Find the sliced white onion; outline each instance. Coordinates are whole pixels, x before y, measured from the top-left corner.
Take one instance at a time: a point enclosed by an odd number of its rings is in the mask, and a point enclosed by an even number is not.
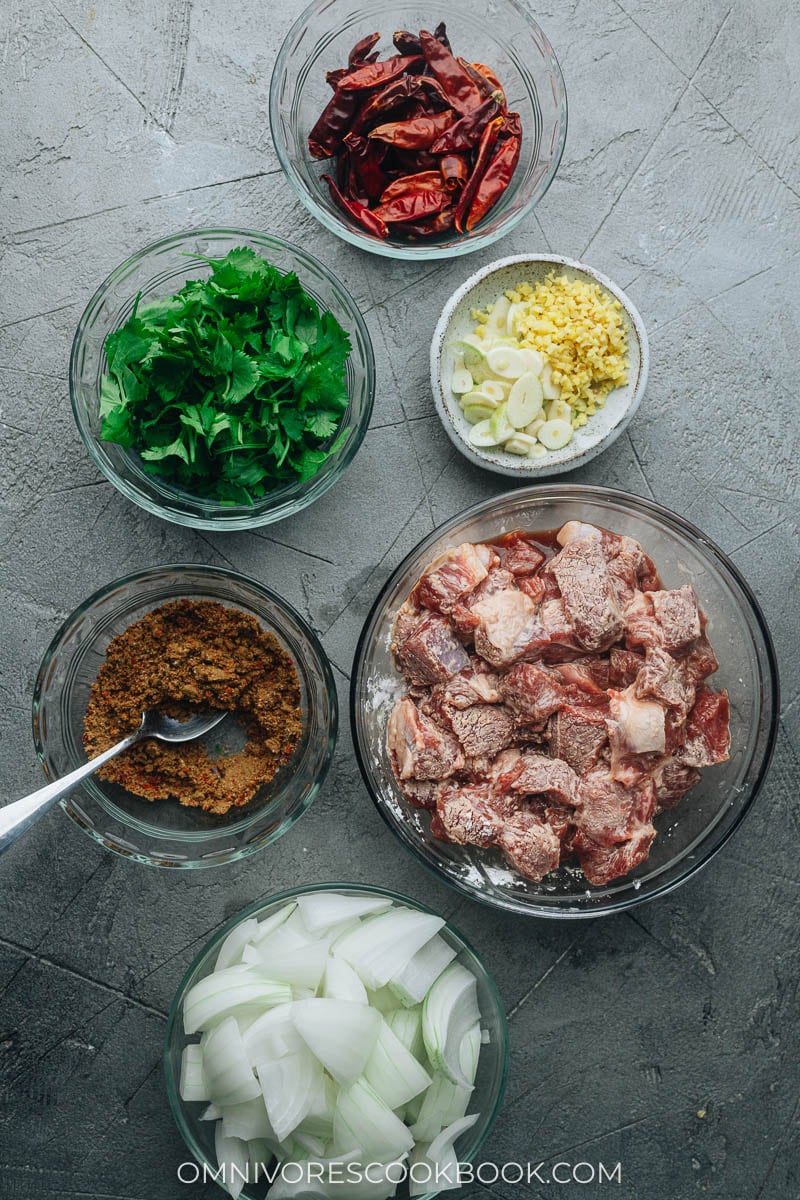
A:
[[[394,1111],[425,1090],[431,1084],[431,1077],[395,1034],[386,1022],[382,1021],[373,1050],[364,1069],[364,1077],[384,1103]]]
[[[187,1036],[209,1028],[219,1020],[233,1014],[242,1014],[248,1011],[260,1011],[291,1000],[291,992],[287,985],[267,978],[263,971],[242,964],[211,974],[197,982],[187,994],[184,1003],[184,1029]]]
[[[421,1005],[413,1008],[398,1008],[384,1018],[392,1031],[406,1048],[420,1062],[425,1053],[422,1031],[422,1016]]]
[[[233,1200],[237,1200],[248,1177],[249,1169],[249,1157],[246,1143],[237,1138],[228,1137],[223,1133],[222,1123],[218,1122],[215,1129],[215,1148],[218,1165],[222,1170],[218,1182],[231,1196]]]
[[[254,1068],[256,1063],[283,1057],[287,1054],[298,1052],[304,1045],[295,1027],[292,1015],[294,1004],[292,1002],[281,1005],[262,1014],[246,1031],[243,1036],[244,1049],[249,1062]]]
[[[211,1101],[221,1107],[242,1103],[259,1095],[260,1089],[245,1052],[242,1036],[235,1018],[227,1017],[205,1035],[202,1044],[204,1069]]]
[[[222,943],[216,962],[214,970],[219,971],[241,962],[242,952],[246,944],[259,933],[259,924],[255,918],[250,918],[233,928]]]
[[[324,942],[314,942],[307,945],[283,949],[273,947],[274,937],[257,946],[247,945],[243,952],[246,961],[257,966],[272,979],[291,985],[316,989],[322,977],[328,955],[328,948]]]
[[[203,1050],[200,1043],[185,1045],[182,1055],[179,1095],[186,1102],[207,1101],[211,1098],[205,1073],[203,1059]]]
[[[251,1100],[239,1104],[222,1107],[222,1125],[225,1136],[238,1138],[247,1142],[257,1139],[274,1140],[274,1132],[269,1121],[263,1096],[261,1093]]]
[[[324,998],[314,998],[297,1002],[293,1007],[293,1019],[296,1028],[312,1052],[330,1074],[344,1087],[353,1082],[362,1073],[376,1041],[381,1023],[379,1014],[373,1009],[358,1003]]]
[[[343,1000],[359,1004],[367,1005],[369,1001],[363,982],[355,971],[345,959],[332,956],[327,959],[324,976],[323,993],[324,998]]]
[[[404,1124],[377,1095],[372,1087],[364,1079],[359,1079],[348,1088],[342,1089],[339,1094],[334,1119],[334,1144],[338,1152],[357,1148],[370,1161],[391,1161],[410,1151],[414,1143],[413,1135]]]
[[[218,1120],[222,1118],[222,1109],[218,1106],[210,1102],[200,1115],[199,1119],[203,1121]]]
[[[312,1100],[311,1105],[299,1128],[303,1131],[322,1138],[327,1142],[333,1137],[333,1122],[338,1092],[338,1087],[329,1075],[323,1074]]]
[[[391,907],[392,902],[390,898],[366,895],[345,895],[333,892],[318,892],[299,897],[298,904],[306,927],[311,934],[319,934],[342,922],[385,911]]]
[[[432,984],[455,957],[457,951],[440,936],[436,935],[429,940],[389,982],[389,987],[397,996],[403,1005],[410,1007],[423,1001]]]
[[[334,954],[349,961],[361,977],[368,989],[374,990],[385,985],[391,977],[403,969],[416,952],[444,926],[444,920],[437,916],[403,907],[397,907],[383,914],[369,918],[358,927],[337,940],[333,948]]]
[[[435,1072],[430,1086],[423,1095],[421,1104],[415,1120],[411,1127],[412,1133],[417,1140],[424,1143],[431,1141],[444,1127],[465,1114],[472,1093],[471,1089],[454,1084],[442,1072]]]
[[[442,1070],[452,1082],[464,1087],[471,1086],[464,1074],[459,1061],[461,1044],[465,1034],[472,1026],[480,1021],[480,1012],[477,1001],[475,976],[459,963],[453,961],[437,979],[426,997],[423,1008],[423,1035],[429,1059],[434,1068]]]
[[[458,1156],[455,1151],[454,1144],[458,1137],[474,1125],[478,1118],[478,1113],[458,1120],[443,1130],[426,1146],[423,1142],[416,1146],[411,1159],[412,1166],[424,1162],[430,1169],[430,1179],[435,1181],[435,1191],[451,1190],[460,1187]],[[409,1184],[409,1193],[411,1197],[422,1195],[431,1190],[431,1183],[426,1172],[421,1172],[418,1181],[411,1178]]]
[[[283,1142],[308,1114],[317,1091],[321,1085],[321,1068],[311,1053],[305,1049],[295,1054],[291,1054],[277,1060],[257,1064],[256,1071],[265,1102],[269,1120],[278,1141]]]

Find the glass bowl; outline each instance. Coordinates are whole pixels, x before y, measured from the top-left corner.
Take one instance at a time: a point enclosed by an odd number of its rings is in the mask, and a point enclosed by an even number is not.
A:
[[[391,829],[420,861],[461,892],[497,908],[535,916],[579,918],[614,912],[671,890],[699,870],[729,838],[753,802],[767,771],[776,738],[778,703],[777,668],[770,635],[756,599],[729,559],[697,528],[653,502],[610,489],[572,485],[524,487],[475,506],[449,520],[421,542],[398,566],[376,601],[360,636],[352,678],[351,719],[358,761],[375,805]],[[677,808],[654,818],[658,833],[648,859],[629,874],[602,887],[590,885],[578,869],[561,868],[537,884],[511,871],[498,852],[440,842],[430,835],[430,813],[410,808],[396,787],[386,748],[386,723],[391,706],[403,690],[390,654],[393,617],[427,564],[445,549],[465,541],[477,542],[519,528],[538,530],[557,528],[570,519],[589,522],[638,539],[655,562],[667,589],[693,582],[709,622],[709,635],[721,665],[711,682],[730,691],[732,752],[728,762],[703,770],[702,779]]]
[[[283,519],[313,503],[333,485],[351,462],[365,435],[372,410],[375,387],[374,357],[370,337],[355,302],[335,274],[305,251],[268,234],[236,229],[209,229],[181,233],[150,244],[113,271],[92,297],[77,327],[70,357],[70,392],[74,417],[86,448],[96,465],[123,495],[149,512],[180,525],[213,531],[251,529]],[[108,370],[104,348],[106,336],[127,320],[139,295],[146,301],[175,294],[187,280],[208,277],[211,267],[200,256],[218,258],[243,245],[262,255],[282,273],[295,272],[305,290],[334,315],[350,337],[352,348],[347,363],[348,406],[341,427],[350,429],[342,443],[310,480],[282,486],[251,505],[225,504],[199,497],[143,471],[137,453],[101,439],[99,410],[101,380]]]
[[[515,227],[545,195],[556,173],[564,147],[567,127],[567,99],[562,73],[546,35],[517,0],[497,0],[488,6],[480,0],[443,0],[433,8],[419,3],[364,3],[357,0],[314,0],[291,28],[279,52],[273,72],[270,89],[270,124],[274,145],[288,181],[307,209],[327,228],[355,246],[389,257],[413,260],[449,258],[486,247]],[[390,38],[396,29],[416,31],[444,19],[456,55],[481,60],[496,71],[513,108],[520,113],[523,135],[520,161],[505,195],[470,234],[449,233],[432,240],[412,243],[402,237],[376,238],[352,222],[334,203],[320,174],[330,170],[331,160],[313,160],[307,148],[307,137],[331,95],[325,72],[345,65],[350,48],[362,37],[379,30],[383,36],[376,48],[384,56],[395,51]]]
[[[149,865],[177,868],[211,867],[242,858],[280,838],[310,805],[326,776],[335,746],[338,718],[335,684],[326,655],[313,631],[285,601],[255,581],[229,570],[193,565],[172,565],[150,568],[107,585],[81,604],[64,623],[45,653],[36,680],[33,702],[33,732],[37,755],[49,780],[59,778],[86,761],[81,736],[90,691],[110,640],[136,620],[165,602],[184,597],[217,601],[250,614],[275,635],[294,660],[300,682],[303,735],[291,758],[248,804],[221,817],[171,801],[150,802],[117,785],[92,777],[61,802],[62,809],[95,841],[121,855]],[[212,731],[207,737],[215,742],[222,740],[220,731]]]
[[[383,897],[426,913],[435,912],[422,903],[386,889],[344,882],[309,885],[295,888],[254,903],[224,924],[193,961],[177,990],[170,1009],[165,1036],[163,1059],[168,1099],[173,1116],[190,1151],[200,1166],[215,1169],[214,1122],[198,1120],[205,1104],[183,1102],[179,1093],[182,1051],[187,1041],[183,1027],[183,1003],[185,995],[196,982],[211,973],[221,943],[234,927],[251,917],[260,919],[298,896],[327,891]],[[485,1143],[501,1107],[505,1088],[509,1057],[508,1030],[503,1004],[493,979],[475,950],[457,929],[448,922],[438,933],[458,952],[456,959],[476,976],[482,1028],[489,1030],[490,1040],[481,1049],[474,1093],[468,1112],[479,1111],[479,1120],[458,1141],[459,1162],[471,1162]],[[264,1195],[264,1184],[254,1188],[246,1185],[241,1194],[241,1200],[260,1200]],[[439,1193],[434,1190],[421,1199],[430,1200]],[[401,1185],[397,1196],[407,1195],[407,1190]]]

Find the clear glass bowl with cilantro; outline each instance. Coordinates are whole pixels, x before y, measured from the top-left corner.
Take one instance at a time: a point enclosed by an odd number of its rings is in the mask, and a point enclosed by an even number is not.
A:
[[[93,460],[122,493],[147,510],[181,524],[208,529],[254,527],[284,518],[314,501],[332,485],[352,459],[366,431],[374,397],[374,362],[369,335],[354,301],[333,274],[309,254],[274,237],[241,230],[212,230],[180,234],[149,246],[112,273],[90,301],[77,330],[69,369],[74,419]]]

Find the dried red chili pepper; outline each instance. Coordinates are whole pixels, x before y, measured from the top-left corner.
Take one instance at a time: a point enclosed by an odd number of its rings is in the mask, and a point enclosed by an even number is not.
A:
[[[466,152],[473,149],[488,121],[500,114],[500,108],[494,97],[489,97],[478,106],[451,125],[433,144],[431,148],[432,152],[438,154]]]
[[[418,87],[418,91],[426,93],[432,105],[438,110],[442,110],[451,107],[450,102],[444,90],[438,80],[431,76],[423,75],[415,77]]]
[[[399,223],[412,222],[437,213],[451,205],[451,195],[444,189],[433,191],[422,191],[405,193],[371,211],[371,215],[378,217],[387,223]]]
[[[471,67],[487,80],[492,90],[501,94],[503,98],[503,104],[505,101],[505,92],[496,74],[492,69],[481,63],[471,63]]]
[[[460,65],[473,81],[484,98],[492,95],[493,89],[484,75],[471,63],[459,56],[457,60]]]
[[[334,90],[349,71],[349,67],[344,67],[329,71],[326,74],[326,81]]]
[[[366,138],[350,133],[344,138],[344,145],[349,153],[350,181],[346,194],[369,200],[380,198],[389,181],[382,165],[386,155],[386,146],[379,142],[370,142]]]
[[[424,218],[417,222],[404,223],[403,232],[410,238],[426,238],[446,231],[452,228],[453,224],[454,209],[452,206],[428,218]]]
[[[420,39],[427,64],[442,86],[451,104],[459,113],[463,114],[478,106],[483,98],[477,86],[448,48],[433,35],[426,31],[420,31]]]
[[[340,82],[339,89],[347,92],[370,89],[376,86],[387,83],[409,71],[413,72],[423,68],[425,59],[416,56],[397,56],[384,60],[380,60],[356,69]]]
[[[460,233],[464,232],[464,219],[469,211],[481,180],[488,165],[504,121],[503,117],[496,117],[487,124],[482,133],[475,162],[469,177],[460,197],[454,213],[454,222],[456,230]]]
[[[323,174],[322,179],[327,183],[333,199],[343,211],[364,228],[375,236],[384,239],[388,237],[388,229],[385,222],[375,211],[356,201],[345,197],[331,176]]]
[[[390,183],[381,194],[380,199],[382,204],[409,192],[440,190],[443,184],[441,172],[432,170],[418,173],[414,175],[404,175]]]
[[[359,113],[350,131],[356,134],[364,133],[383,116],[406,103],[417,94],[419,77],[406,75],[393,81],[377,92],[373,93]]]
[[[457,190],[465,185],[469,175],[469,167],[467,157],[461,154],[450,154],[442,156],[440,163],[440,174],[445,187],[451,191]]]
[[[451,51],[452,49],[446,30],[446,25],[444,21],[440,21],[434,29],[434,37],[447,49]]]
[[[393,44],[400,54],[417,56],[422,54],[422,49],[420,41],[417,35],[407,30],[394,31],[393,38]]]
[[[429,116],[422,116],[409,120],[392,122],[378,126],[367,135],[371,139],[376,139],[406,149],[428,149],[432,144],[452,123],[453,113],[451,109]]]
[[[366,36],[357,42],[351,50],[348,56],[348,64],[350,68],[367,62],[367,57],[380,39],[380,32]]]
[[[466,221],[466,229],[469,233],[497,202],[507,188],[519,161],[521,146],[521,139],[512,122],[510,129],[503,130],[506,135],[498,142],[497,147],[477,187]],[[517,128],[519,128],[517,114],[509,114],[517,119]]]
[[[394,166],[403,174],[413,174],[430,170],[439,170],[439,158],[426,150],[407,150],[392,146],[390,149]]]
[[[316,158],[329,158],[337,152],[358,111],[360,101],[357,93],[343,92],[339,84],[309,135],[308,145],[311,155]]]

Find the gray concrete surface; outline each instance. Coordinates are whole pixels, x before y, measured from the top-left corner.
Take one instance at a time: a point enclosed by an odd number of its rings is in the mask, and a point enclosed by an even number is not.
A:
[[[137,567],[179,559],[225,564],[274,582],[322,634],[344,698],[355,639],[372,598],[401,556],[437,522],[505,485],[456,456],[435,418],[427,380],[427,340],[444,300],[468,272],[500,254],[546,249],[589,260],[629,290],[650,329],[653,366],[648,394],[627,436],[575,477],[654,497],[702,525],[750,579],[772,626],[783,666],[783,713],[775,766],[753,812],[729,846],[700,876],[671,896],[613,920],[575,925],[528,922],[482,910],[434,881],[406,856],[374,811],[357,773],[345,719],[333,775],[312,810],[274,851],[219,871],[172,875],[137,867],[100,850],[57,812],[0,862],[0,1190],[3,1200],[169,1200],[222,1193],[179,1185],[174,1171],[186,1154],[168,1113],[159,1064],[165,1012],[184,967],[218,923],[257,897],[297,882],[341,877],[387,884],[437,905],[482,948],[510,1012],[513,1053],[506,1105],[486,1154],[493,1159],[622,1164],[622,1185],[470,1188],[464,1199],[547,1195],[786,1200],[798,1196],[798,833],[797,471],[788,436],[796,429],[800,163],[797,117],[800,49],[795,7],[787,0],[542,0],[535,11],[561,57],[571,101],[570,135],[559,177],[536,213],[493,251],[423,270],[363,255],[328,235],[299,207],[279,171],[267,130],[267,89],[274,54],[301,4],[211,0],[4,0],[0,10],[0,504],[2,583],[2,796],[10,800],[41,782],[31,745],[29,699],[40,655],[64,615],[96,587]],[[91,466],[72,423],[66,386],[69,345],[78,317],[95,286],[125,255],[166,232],[212,223],[262,228],[302,243],[337,270],[363,306],[378,357],[379,389],[372,426],[353,467],[323,502],[290,521],[247,535],[203,536],[161,523],[128,504]]]

